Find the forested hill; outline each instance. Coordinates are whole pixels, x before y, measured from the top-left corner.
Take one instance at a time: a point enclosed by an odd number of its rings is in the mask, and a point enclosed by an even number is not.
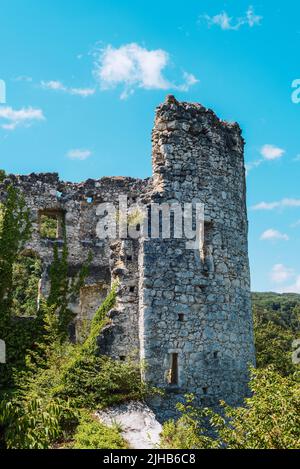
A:
[[[272,292],[267,292],[261,293],[253,292],[252,297],[254,315],[262,321],[265,322],[273,322],[282,327],[295,331],[299,330],[300,324],[299,325],[300,315],[300,294],[292,293],[281,294]]]

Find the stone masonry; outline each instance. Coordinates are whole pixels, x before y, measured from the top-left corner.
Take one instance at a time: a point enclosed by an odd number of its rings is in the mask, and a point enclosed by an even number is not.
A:
[[[21,190],[30,209],[33,227],[33,235],[26,251],[36,253],[43,262],[42,293],[47,294],[49,287],[48,274],[53,254],[53,243],[63,246],[61,223],[65,223],[69,253],[69,276],[76,274],[91,252],[93,257],[89,275],[76,303],[71,305],[76,315],[75,327],[78,339],[83,321],[89,321],[105,297],[113,281],[118,279],[119,283],[116,308],[109,313],[110,321],[99,338],[100,352],[120,360],[131,358],[141,362],[142,375],[145,380],[172,393],[194,392],[203,403],[212,404],[222,399],[235,404],[247,393],[248,366],[255,362],[250,293],[247,235],[248,228],[245,196],[244,142],[238,124],[221,121],[213,112],[198,104],[179,102],[172,96],[168,96],[165,102],[157,108],[152,138],[153,146],[153,176],[145,180],[122,177],[106,177],[81,183],[61,182],[57,174],[33,174],[26,176],[8,176],[0,186],[1,197],[5,197],[5,187],[12,182]],[[129,208],[133,212],[141,205],[149,207],[153,203],[167,203],[202,202],[205,208],[204,245],[202,249],[186,249],[186,239],[150,237],[142,229],[139,238],[98,239],[96,232],[97,223],[103,215],[98,214],[97,207],[105,202],[118,205],[118,196],[126,194]],[[57,239],[42,238],[40,231],[41,220],[44,215],[57,221]]]

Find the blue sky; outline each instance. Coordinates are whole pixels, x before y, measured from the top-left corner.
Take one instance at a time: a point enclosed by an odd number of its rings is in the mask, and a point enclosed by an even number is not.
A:
[[[236,0],[227,1],[191,0],[180,1],[68,0],[1,0],[0,57],[0,78],[6,82],[7,91],[6,104],[0,104],[0,166],[8,172],[21,173],[57,171],[63,179],[76,181],[108,175],[129,175],[142,178],[151,175],[151,147],[150,134],[153,123],[154,109],[170,92],[180,100],[196,101],[213,109],[222,119],[238,121],[243,129],[246,145],[247,178],[250,231],[249,240],[253,290],[300,291],[300,195],[299,191],[300,155],[299,131],[300,105],[292,102],[292,82],[300,77],[299,47],[300,43],[300,4],[296,2]]]

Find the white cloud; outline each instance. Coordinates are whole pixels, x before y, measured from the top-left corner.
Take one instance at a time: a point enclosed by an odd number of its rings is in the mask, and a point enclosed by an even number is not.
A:
[[[283,283],[288,280],[295,275],[295,273],[293,269],[287,267],[282,264],[275,264],[272,269],[270,276],[272,281],[275,283]]]
[[[251,28],[255,26],[260,25],[263,17],[255,14],[252,6],[249,6],[244,16],[235,18],[229,16],[227,12],[225,11],[213,16],[205,15],[201,15],[207,22],[210,27],[214,25],[218,26],[223,30],[239,30],[243,26],[248,26]]]
[[[194,75],[184,72],[183,77],[185,81],[181,84],[177,85],[171,82],[165,77],[163,73],[170,61],[169,54],[165,51],[161,49],[149,50],[135,43],[131,43],[115,48],[109,45],[96,53],[94,67],[94,75],[102,90],[114,88],[120,85],[124,86],[120,98],[125,99],[132,94],[136,88],[151,89],[176,89],[182,91],[186,91],[198,81]]]
[[[95,94],[95,89],[89,88],[71,88],[67,91],[71,94],[74,95],[78,95],[83,97],[87,97],[92,95]]]
[[[46,89],[55,90],[60,90],[65,91],[66,88],[65,88],[63,84],[59,81],[51,80],[53,81],[42,81],[41,84],[42,88]]]
[[[194,85],[200,81],[192,74],[185,72],[183,74],[183,77],[185,81],[186,82],[181,85],[177,86],[177,89],[181,91],[188,91],[190,87]]]
[[[300,226],[300,220],[297,221],[290,226],[293,228],[298,228],[296,227]]]
[[[246,16],[247,20],[246,23],[251,27],[258,25],[260,25],[263,18],[263,17],[254,13],[254,9],[253,6],[249,6],[247,12],[246,11]]]
[[[94,88],[77,88],[67,87],[61,82],[56,80],[53,80],[49,81],[42,81],[40,86],[44,89],[52,90],[57,91],[61,91],[71,95],[77,95],[83,97],[87,97],[92,95],[96,92]]]
[[[90,150],[86,149],[73,149],[68,151],[67,156],[69,159],[76,160],[81,160],[81,161],[85,160],[91,156],[92,154],[92,152]]]
[[[261,148],[260,152],[263,157],[268,160],[275,160],[280,158],[285,154],[285,150],[281,148],[275,146],[271,144],[266,144]]]
[[[280,158],[285,154],[285,150],[274,145],[270,144],[266,144],[261,147],[260,152],[263,158],[261,158],[255,161],[246,164],[246,172],[248,176],[249,172],[255,168],[259,167],[259,166],[267,161],[272,161],[276,160]]]
[[[269,229],[265,231],[264,231],[261,236],[260,239],[263,240],[283,240],[287,241],[289,240],[289,236],[286,234],[285,234],[273,229]]]
[[[32,77],[23,75],[20,75],[13,79],[13,81],[18,82],[28,82],[28,83],[33,81]]]
[[[248,175],[250,171],[254,169],[255,168],[259,167],[263,162],[263,160],[261,159],[259,160],[257,160],[246,164],[245,166],[246,170],[246,174]]]
[[[15,110],[11,107],[0,107],[0,122],[0,127],[6,130],[15,130],[15,128],[19,126],[23,126],[30,127],[34,121],[40,121],[45,119],[42,109],[35,109],[31,107],[25,108],[24,107],[18,110]],[[4,124],[1,120],[4,119]]]
[[[241,25],[240,21],[239,21],[234,25],[232,24],[233,18],[229,16],[225,11],[221,13],[214,16],[204,15],[204,16],[207,21],[209,25],[216,25],[220,26],[222,30],[238,30]]]
[[[280,201],[272,202],[269,203],[265,202],[261,202],[251,207],[253,211],[254,210],[273,210],[277,208],[282,208],[280,209],[291,207],[300,207],[300,199],[285,198]]]
[[[279,284],[284,283],[290,280],[292,283],[290,285],[277,287],[276,290],[279,293],[300,293],[300,275],[296,273],[294,269],[286,267],[282,264],[277,264],[273,266],[271,273],[271,280],[275,283]]]
[[[299,274],[296,278],[294,283],[285,287],[281,288],[279,292],[282,293],[299,293],[300,295],[300,276]]]

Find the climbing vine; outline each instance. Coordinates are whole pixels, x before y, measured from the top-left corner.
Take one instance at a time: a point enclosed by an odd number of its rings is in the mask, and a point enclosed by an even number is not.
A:
[[[68,269],[68,257],[69,253],[67,241],[65,224],[63,227],[63,244],[61,252],[59,252],[58,244],[54,242],[53,253],[53,261],[51,265],[49,274],[50,278],[50,290],[47,302],[48,306],[55,306],[59,320],[59,332],[63,341],[68,335],[68,328],[75,316],[69,307],[70,302],[79,294],[80,289],[84,284],[85,279],[88,274],[90,264],[92,260],[92,255],[90,252],[86,262],[81,268],[77,277],[70,279]]]
[[[6,344],[6,359],[7,363],[2,366],[0,378],[0,385],[7,385],[12,383],[13,377],[13,368],[16,366],[24,365],[25,352],[31,345],[36,329],[35,325],[31,322],[21,323],[15,318],[14,309],[14,266],[17,262],[24,246],[30,237],[31,228],[28,210],[25,205],[24,199],[12,184],[7,187],[5,203],[1,205],[0,210],[1,215],[0,232],[0,325],[1,335]]]

